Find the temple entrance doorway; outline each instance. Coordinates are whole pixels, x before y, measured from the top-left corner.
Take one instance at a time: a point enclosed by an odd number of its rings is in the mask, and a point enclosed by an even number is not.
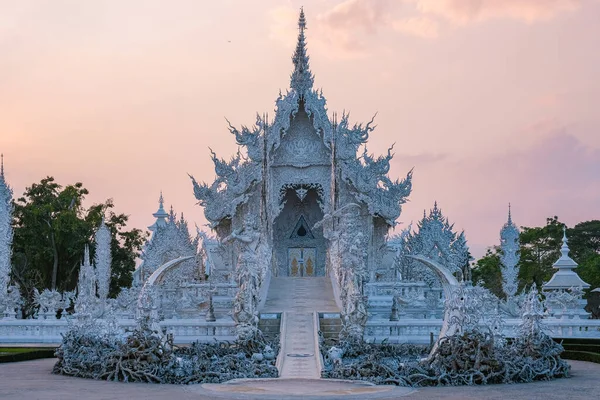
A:
[[[315,276],[316,248],[307,248],[302,247],[298,248],[288,248],[288,272],[289,276],[296,277]]]
[[[323,236],[322,228],[313,229],[315,223],[323,218],[321,207],[322,190],[316,184],[297,184],[282,188],[280,192],[281,196],[282,209],[273,222],[273,250],[277,271],[276,276],[312,277],[325,276],[326,241]]]

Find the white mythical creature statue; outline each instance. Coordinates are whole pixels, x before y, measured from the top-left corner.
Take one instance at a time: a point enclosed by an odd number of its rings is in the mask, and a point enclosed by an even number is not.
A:
[[[244,337],[258,324],[258,306],[261,281],[261,269],[259,265],[258,254],[259,245],[261,235],[256,226],[254,217],[250,215],[246,215],[242,229],[234,230],[230,235],[223,239],[223,243],[234,242],[237,246],[237,252],[238,256],[235,270],[236,280],[239,289],[234,301],[233,314],[233,318],[236,323],[238,332],[238,336]]]
[[[54,290],[44,289],[41,293],[36,289],[34,289],[34,298],[35,302],[39,307],[38,313],[45,319],[55,319],[57,311],[62,305],[62,296],[60,292]]]
[[[366,266],[366,236],[361,232],[359,216],[360,206],[354,203],[350,203],[330,214],[326,214],[323,219],[315,224],[315,229],[332,220],[336,217],[340,217],[340,225],[337,230],[333,231],[328,223],[324,232],[325,237],[333,242],[337,242],[337,254],[333,255],[332,264],[334,272],[340,291],[340,298],[342,305],[342,315],[344,323],[344,330],[350,337],[361,338],[368,318],[367,307],[367,298],[364,294],[364,284],[368,279],[368,274]]]

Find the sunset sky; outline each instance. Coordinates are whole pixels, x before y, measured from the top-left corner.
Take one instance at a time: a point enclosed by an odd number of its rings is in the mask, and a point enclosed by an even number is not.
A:
[[[273,114],[275,98],[289,86],[299,7],[304,5],[307,21],[307,44],[316,86],[322,88],[331,112],[351,111],[351,122],[367,121],[377,112],[377,128],[369,140],[368,152],[383,153],[395,142],[391,177],[401,177],[414,166],[413,192],[400,217],[401,226],[418,219],[436,201],[458,230],[464,229],[474,256],[481,256],[487,247],[498,243],[499,232],[511,201],[514,221],[520,226],[540,226],[553,214],[569,225],[600,217],[600,0],[218,0],[108,0],[104,1],[58,0],[0,0],[0,152],[4,153],[6,177],[18,197],[31,184],[50,174],[63,185],[81,181],[90,191],[87,205],[113,197],[117,210],[130,215],[131,226],[144,228],[152,224],[160,191],[177,212],[184,212],[191,226],[206,224],[201,207],[197,206],[187,172],[201,181],[213,181],[214,171],[208,147],[227,160],[236,150],[234,138],[227,131],[226,117],[236,126],[254,124],[256,112]]]

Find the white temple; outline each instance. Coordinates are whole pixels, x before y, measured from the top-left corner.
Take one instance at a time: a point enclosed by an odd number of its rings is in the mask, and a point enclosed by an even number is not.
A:
[[[351,319],[366,321],[365,284],[375,280],[379,271],[384,277],[392,265],[383,266],[387,234],[394,225],[411,190],[412,171],[402,180],[393,180],[387,175],[392,157],[391,148],[385,156],[375,157],[366,151],[367,140],[373,129],[372,122],[350,126],[347,115],[343,114],[339,121],[327,115],[326,100],[320,91],[314,89],[305,42],[306,21],[301,11],[297,46],[294,54],[290,88],[276,100],[275,118],[271,121],[258,117],[254,129],[229,127],[243,151],[228,162],[212,154],[217,178],[213,183],[199,183],[192,177],[194,192],[222,246],[223,270],[220,275],[236,281],[240,289],[234,307],[234,318],[238,324],[250,324],[257,319],[261,291],[269,276],[280,277],[331,276],[335,292],[340,292],[342,313]]]
[[[373,121],[351,125],[347,114],[328,116],[323,92],[314,89],[305,42],[306,19],[301,10],[290,88],[277,98],[274,119],[258,116],[254,128],[228,126],[241,150],[228,162],[211,152],[217,179],[203,184],[191,177],[193,192],[213,232],[199,232],[193,239],[185,219],[165,210],[161,192],[154,223],[148,227],[153,233],[141,252],[142,263],[134,272],[134,286],[122,289],[116,299],[108,298],[110,279],[110,232],[103,220],[96,234],[96,254],[92,265],[88,249],[80,271],[79,296],[75,301],[75,314],[92,313],[103,318],[116,318],[121,328],[136,325],[136,317],[150,317],[153,327],[173,334],[177,343],[241,337],[273,320],[277,331],[283,332],[281,354],[286,354],[286,340],[293,342],[295,332],[306,331],[307,352],[319,354],[314,348],[319,326],[339,334],[338,320],[343,334],[357,338],[427,343],[432,336],[462,329],[466,308],[480,315],[467,323],[483,323],[509,330],[517,326],[523,300],[517,293],[519,233],[510,215],[501,232],[503,289],[508,299],[501,301],[484,288],[471,285],[470,258],[465,232],[457,232],[436,203],[412,229],[412,224],[396,237],[389,237],[412,190],[412,170],[402,179],[389,178],[392,147],[382,156],[369,155],[366,146],[370,133],[374,130]],[[9,287],[12,232],[12,193],[5,181],[3,165],[0,174],[0,307],[6,310],[0,324],[0,342],[57,342],[67,327],[66,318],[56,319],[56,311],[64,308],[74,294],[45,291],[38,296],[45,321],[15,319],[19,291]],[[587,317],[573,306],[581,298],[579,289],[587,285],[577,277],[564,240],[562,258],[554,265],[560,270],[544,288],[558,293],[550,316],[557,336],[600,336],[600,323],[574,319]],[[501,312],[507,320],[505,325],[498,323]],[[558,313],[557,304],[570,304]],[[465,307],[465,298],[475,299]]]

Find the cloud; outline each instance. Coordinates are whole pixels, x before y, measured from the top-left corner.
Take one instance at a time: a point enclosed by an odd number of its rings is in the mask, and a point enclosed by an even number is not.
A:
[[[270,22],[269,38],[282,44],[289,47],[293,47],[296,43],[298,31],[297,32],[298,10],[289,6],[280,6],[268,11],[268,15]]]
[[[393,14],[394,8],[391,2],[387,0],[345,0],[328,10],[317,15],[316,24],[319,31],[319,37],[328,49],[335,49],[339,55],[348,58],[355,58],[367,55],[369,47],[367,43],[370,37],[376,35],[380,30],[389,28],[390,22],[390,15]]]
[[[510,201],[513,205],[513,214],[516,224],[523,226],[539,226],[544,224],[547,217],[556,215],[570,226],[582,221],[598,218],[597,209],[600,202],[600,181],[597,174],[600,169],[600,149],[592,147],[583,142],[575,135],[573,127],[557,126],[545,122],[526,128],[524,132],[536,130],[545,132],[530,133],[534,137],[526,139],[532,144],[524,146],[521,141],[513,141],[512,149],[495,155],[482,150],[479,155],[463,158],[422,154],[413,159],[398,155],[392,160],[393,175],[401,176],[408,169],[414,166],[414,188],[409,201],[403,208],[402,221],[407,222],[419,220],[424,209],[429,209],[436,199],[446,214],[458,229],[465,229],[470,245],[478,256],[482,255],[485,248],[498,243],[498,232],[506,218],[506,206]]]
[[[336,5],[332,9],[321,14],[317,18],[333,29],[350,31],[351,30],[360,30],[370,34],[374,34],[380,26],[387,24],[388,16],[390,9],[390,3],[386,0],[347,0]]]
[[[401,8],[402,2],[387,0],[344,0],[316,15],[316,18],[307,15],[308,40],[310,48],[322,53],[331,58],[351,59],[364,57],[375,51],[375,48],[385,46],[382,41],[375,41],[371,39],[385,31],[401,33],[407,35],[422,38],[432,39],[438,36],[438,23],[427,16],[398,17],[398,12]],[[270,38],[290,48],[295,44],[297,33],[297,26],[298,10],[290,6],[278,6],[268,12],[270,23]]]
[[[423,39],[437,39],[440,35],[440,27],[443,20],[458,26],[499,18],[516,20],[528,23],[550,20],[562,14],[579,10],[584,0],[343,0],[309,20],[309,27],[311,31],[311,44],[333,58],[356,58],[368,55],[374,45],[383,46],[382,41],[375,41],[370,38],[387,31]],[[271,22],[271,38],[291,47],[295,36],[298,10],[289,6],[279,6],[268,12]]]
[[[432,19],[425,17],[412,17],[407,19],[397,20],[392,22],[392,28],[399,32],[423,38],[432,39],[438,37],[438,23]]]
[[[505,18],[523,21],[530,23],[537,21],[549,20],[563,13],[577,10],[582,5],[582,0],[407,0],[416,4],[416,8],[422,13],[436,15],[455,23],[462,24],[481,21],[494,18]]]
[[[307,17],[307,42],[311,52],[315,50],[332,58],[357,58],[365,56],[367,47],[364,40],[349,28],[343,20],[334,14],[325,12],[325,20],[321,13],[315,18]],[[298,9],[288,6],[279,6],[267,12],[270,22],[269,38],[291,49],[296,43],[298,32],[297,24],[298,18]],[[334,25],[329,25],[330,19],[331,17]]]
[[[426,164],[430,164],[437,163],[444,160],[448,158],[448,154],[443,153],[439,154],[429,153],[422,153],[414,155],[401,154],[397,154],[393,157],[402,159],[406,163],[410,165],[419,165],[421,166]]]

